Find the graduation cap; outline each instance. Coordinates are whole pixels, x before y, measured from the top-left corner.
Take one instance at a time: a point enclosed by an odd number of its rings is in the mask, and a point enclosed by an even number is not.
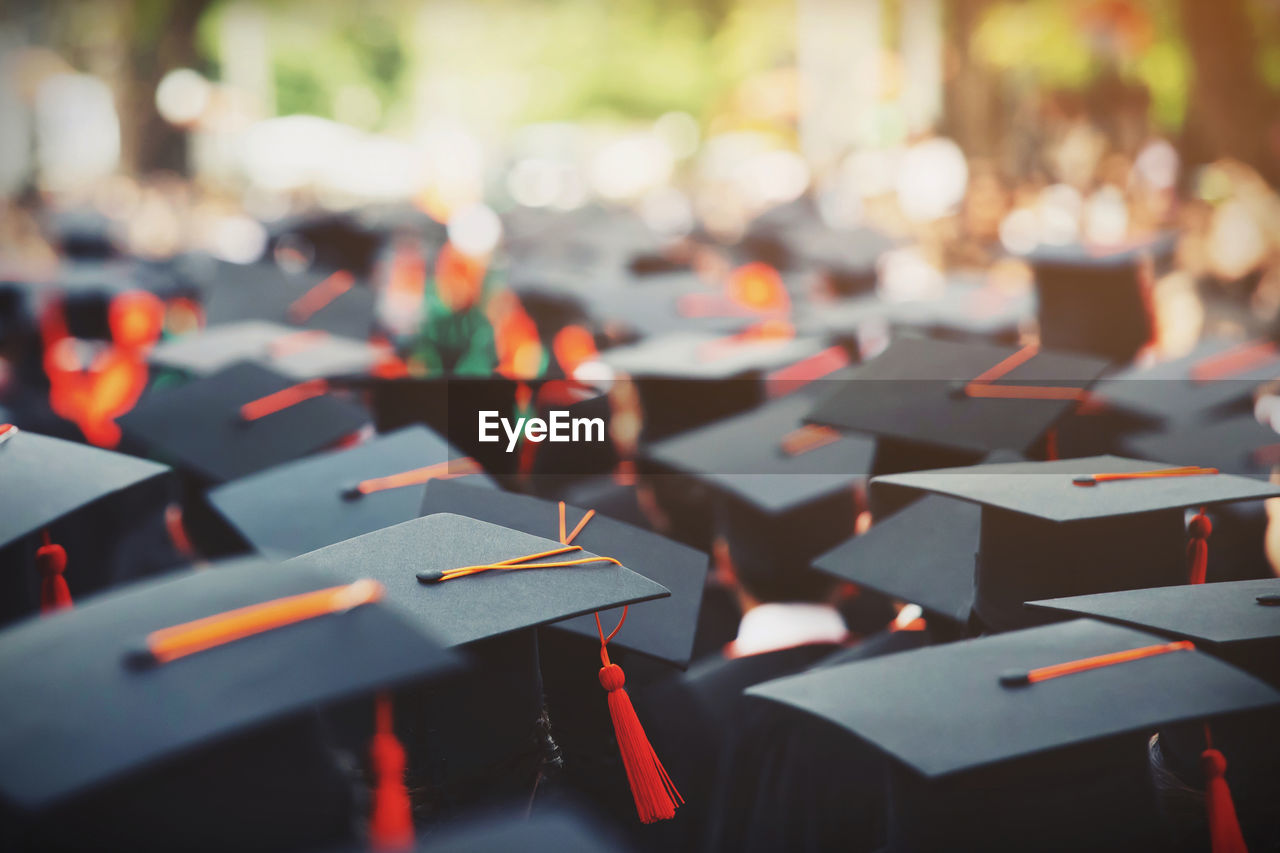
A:
[[[299,380],[363,374],[384,360],[386,353],[364,341],[330,334],[319,329],[303,330],[265,321],[245,321],[217,326],[162,342],[150,351],[148,358],[152,365],[196,376],[208,375],[240,361],[256,361],[283,375]]]
[[[564,506],[564,524],[561,528],[561,504],[521,494],[477,488],[464,481],[440,481],[427,484],[421,508],[422,515],[448,512],[498,524],[511,529],[579,545],[589,551],[611,555],[631,569],[671,590],[671,597],[645,603],[630,609],[625,628],[611,643],[685,668],[689,663],[708,565],[706,554],[593,511]],[[553,624],[555,628],[593,639],[599,638],[593,616],[581,616]],[[621,613],[605,611],[600,616],[608,624],[616,623]]]
[[[1030,451],[1055,422],[1085,398],[1084,391],[1105,370],[1106,362],[1090,357],[1040,351],[1032,346],[1020,349],[917,338],[899,338],[875,358],[863,365],[831,395],[817,404],[809,417],[809,421],[902,441],[979,453],[1001,450]]]
[[[363,222],[359,216],[346,213],[309,212],[277,221],[271,225],[268,248],[274,251],[291,250],[300,254],[313,266],[326,271],[347,270],[362,278],[370,276],[386,236]]]
[[[1219,415],[1233,407],[1251,407],[1253,391],[1262,383],[1280,377],[1280,347],[1267,339],[1241,342],[1220,338],[1211,338],[1199,343],[1187,356],[1149,366],[1134,367],[1114,373],[1098,383],[1094,390],[1097,398],[1109,407],[1163,421],[1182,423],[1200,417]]]
[[[583,290],[579,298],[584,312],[615,338],[631,341],[676,334],[729,334],[745,328],[758,319],[758,315],[743,307],[735,305],[719,291],[711,288],[694,273],[681,271],[647,276],[640,280],[616,282],[601,287],[598,276],[589,278],[596,286]]]
[[[288,845],[293,831],[308,839],[318,823],[328,828],[350,819],[322,812],[331,803],[305,803],[321,783],[275,763],[276,748],[288,756],[301,723],[275,730],[264,744],[253,733],[312,707],[412,679],[432,678],[455,668],[455,659],[415,622],[385,603],[382,585],[364,578],[349,583],[312,568],[243,560],[205,571],[183,572],[100,596],[76,609],[9,628],[0,647],[0,682],[23,699],[0,707],[0,799],[22,814],[49,813],[44,829],[80,835],[75,845],[144,846]],[[260,785],[276,785],[265,808]],[[290,772],[287,788],[272,772]]]
[[[363,427],[369,419],[362,406],[328,394],[329,386],[324,380],[308,380],[300,384],[266,367],[243,361],[175,388],[153,391],[118,421],[128,440],[174,462],[178,467],[214,482],[226,482],[328,447]]]
[[[500,417],[515,418],[521,405],[522,388],[532,389],[532,385],[498,375],[479,377],[443,375],[420,378],[363,378],[340,383],[367,392],[377,431],[388,432],[412,424],[424,424],[482,465],[485,470],[498,475],[514,473],[520,457],[515,453],[507,453],[505,442],[479,442],[478,417],[481,411],[497,411]]]
[[[812,404],[807,393],[778,399],[743,414],[735,415],[654,444],[645,451],[649,459],[671,469],[685,473],[773,515],[803,510],[838,493],[848,493],[869,476],[874,446],[870,439],[844,435],[832,429],[803,424],[803,419]]]
[[[1131,590],[1028,602],[1028,606],[1064,613],[1101,619],[1193,641],[1206,650],[1226,655],[1234,662],[1260,675],[1267,674],[1275,681],[1276,667],[1275,645],[1280,639],[1280,578],[1262,579],[1176,586],[1141,590]],[[1271,653],[1268,668],[1249,666],[1242,660],[1228,655],[1228,647],[1249,646],[1255,652],[1259,643],[1266,644]]]
[[[878,748],[891,759],[889,849],[1023,849],[1044,840],[1073,849],[1154,849],[1158,820],[1150,788],[1146,738],[1157,726],[1273,707],[1280,702],[1280,692],[1184,642],[1167,643],[1154,635],[1089,620],[1075,621],[914,651],[805,673],[749,688],[747,694],[786,705],[830,722]]]
[[[350,539],[291,560],[324,568],[346,578],[366,574],[385,585],[389,599],[406,609],[419,624],[449,646],[469,645],[569,618],[670,595],[664,587],[624,567],[615,557],[592,554],[579,547],[451,513],[437,513]],[[680,799],[643,733],[625,691],[623,671],[609,660],[606,648],[610,639],[598,628],[603,666],[600,674],[640,818],[645,822],[672,817]],[[534,705],[517,707],[507,694],[518,689],[515,674],[499,682],[485,681],[474,701],[496,713],[508,710],[512,729],[540,714],[540,697],[526,693]],[[468,707],[464,716],[454,721],[456,738],[465,743],[494,739],[493,724]]]
[[[82,592],[104,585],[99,558],[78,552],[70,562],[66,551],[57,543],[62,519],[84,512],[91,512],[127,492],[133,493],[170,472],[166,466],[89,446],[24,431],[10,424],[0,424],[0,479],[10,497],[0,522],[0,550],[43,530],[45,541],[35,552],[34,571],[25,571],[11,564],[0,578],[4,606],[0,611],[9,618],[39,609],[47,611],[71,605],[71,586]],[[70,582],[63,574],[70,565]]]
[[[1054,425],[1086,398],[1086,390],[1105,368],[1105,362],[1091,357],[1043,352],[1033,346],[1018,349],[980,344],[905,337],[895,340],[882,354],[863,365],[816,406],[807,418],[811,422],[869,434],[878,437],[872,473],[877,475],[972,464],[991,451],[1008,450],[1030,456],[1048,452],[1049,436]],[[879,519],[901,508],[902,504],[872,490],[872,512]]]
[[[1280,435],[1272,428],[1257,421],[1251,414],[1230,417],[1219,420],[1181,425],[1174,429],[1130,435],[1124,439],[1122,447],[1130,456],[1161,461],[1180,459],[1194,459],[1224,472],[1243,476],[1267,479],[1273,467],[1280,464]]]
[[[1147,271],[1153,265],[1166,263],[1176,247],[1176,235],[1168,232],[1142,244],[1113,251],[1098,251],[1082,245],[1054,246],[1042,245],[1026,257],[1034,271],[1038,296],[1038,312],[1041,340],[1045,347],[1070,352],[1090,353],[1116,363],[1128,363],[1154,336],[1156,331],[1148,294],[1153,271]]]
[[[644,438],[650,442],[753,407],[765,398],[768,374],[824,352],[824,345],[816,339],[773,335],[766,329],[722,337],[708,334],[682,333],[652,338],[630,346],[614,348],[601,353],[601,361],[614,370],[636,380],[645,421]]]
[[[121,254],[115,239],[111,220],[89,208],[77,208],[60,212],[50,216],[47,225],[52,241],[58,247],[60,256],[79,261],[100,261],[117,257]]]
[[[208,501],[258,550],[284,556],[294,556],[418,517],[426,483],[437,478],[465,477],[467,481],[493,485],[475,464],[426,427],[411,426],[367,440],[351,448],[323,454],[276,466],[212,490]],[[490,489],[477,489],[483,494],[491,494]]]
[[[1021,606],[1028,600],[1204,581],[1211,524],[1200,514],[1186,528],[1184,509],[1280,496],[1280,488],[1202,467],[1168,468],[1162,464],[1107,456],[1048,462],[1000,463],[876,477],[875,484],[926,491],[982,505],[975,582],[975,613],[987,628],[1001,631],[1035,622],[1034,615]]]
[[[975,505],[938,496],[928,496],[875,523],[863,533],[845,541],[815,559],[812,564],[815,569],[902,601],[916,604],[925,610],[929,619],[938,618],[960,629],[967,627],[974,600],[973,556],[978,551],[981,509]]]
[[[326,273],[308,272],[288,272],[269,262],[242,266],[220,261],[211,281],[206,285],[205,300],[206,323],[210,326],[255,319],[326,331],[358,339],[366,339],[374,324],[375,296],[352,271],[341,269]]]

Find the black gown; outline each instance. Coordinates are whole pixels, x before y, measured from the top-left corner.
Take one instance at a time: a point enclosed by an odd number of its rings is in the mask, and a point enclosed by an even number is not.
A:
[[[838,644],[814,643],[739,658],[715,657],[695,665],[687,674],[648,689],[636,702],[656,752],[686,801],[671,821],[641,828],[636,837],[642,848],[657,851],[694,851],[705,845],[713,815],[714,787],[730,748],[742,740],[741,724],[749,718],[745,713],[749,701],[742,693],[750,686],[802,671],[844,647]]]

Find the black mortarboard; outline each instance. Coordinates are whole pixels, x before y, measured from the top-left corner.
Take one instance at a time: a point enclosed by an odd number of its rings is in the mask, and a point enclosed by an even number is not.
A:
[[[916,338],[902,338],[893,342],[884,352],[855,371],[840,388],[816,406],[809,417],[811,421],[916,444],[982,453],[998,450],[1030,451],[1056,421],[1078,404],[1070,396],[1073,389],[1086,389],[1107,367],[1104,361],[1084,356]],[[1063,391],[1062,397],[1045,399],[1043,392]],[[995,397],[994,393],[1009,394],[1012,398]]]
[[[1162,639],[1151,634],[1089,620],[1073,621],[959,642],[804,673],[750,688],[749,693],[820,716],[868,741],[922,775],[938,778],[1138,729],[1152,729],[1161,724],[1261,708],[1280,703],[1280,692],[1204,654],[1187,649],[1016,685],[1014,677],[1045,667],[1163,643]]]
[[[1133,367],[1113,374],[1097,384],[1093,393],[1110,407],[1155,419],[1181,423],[1200,416],[1210,416],[1238,404],[1251,404],[1251,395],[1261,383],[1280,377],[1280,347],[1269,341],[1238,342],[1219,338],[1210,338],[1200,343],[1186,356],[1151,366]]]
[[[751,408],[765,399],[767,374],[823,352],[823,344],[812,338],[759,338],[748,335],[721,337],[707,334],[683,333],[652,338],[634,345],[606,350],[600,359],[611,368],[636,380],[644,418],[644,440],[650,442]]]
[[[468,481],[493,485],[487,476],[440,437],[424,426],[411,426],[367,440],[354,447],[283,464],[214,489],[209,495],[209,501],[257,550],[282,556],[294,556],[418,517],[427,478],[467,476]]]
[[[208,375],[240,361],[255,361],[295,380],[364,374],[384,358],[384,352],[364,341],[330,334],[320,330],[301,330],[271,322],[250,320],[222,325],[164,341],[151,350],[148,357],[152,365],[196,376]]]
[[[1176,476],[1141,476],[1141,472],[1172,472],[1159,464],[1106,456],[1059,461],[1002,463],[883,476],[873,481],[880,486],[905,487],[977,503],[982,506],[975,583],[975,612],[988,629],[1005,630],[1037,621],[1022,605],[1027,600],[1186,583],[1193,573],[1186,562],[1184,509],[1280,495],[1280,489],[1257,481],[1197,468]]]
[[[367,413],[359,405],[324,392],[323,380],[309,380],[301,385],[263,366],[244,361],[176,388],[152,391],[119,421],[127,439],[184,469],[215,482],[226,482],[331,446],[368,423]]]
[[[378,432],[386,432],[416,423],[425,424],[456,447],[479,461],[486,471],[497,475],[514,473],[519,459],[519,453],[506,453],[506,441],[487,443],[479,441],[478,416],[481,411],[496,411],[500,417],[517,418],[518,397],[522,383],[499,375],[478,377],[446,375],[422,378],[367,379],[355,381],[354,387],[367,389]]]
[[[118,257],[120,253],[113,231],[113,225],[110,219],[94,210],[87,208],[77,208],[56,213],[48,218],[47,226],[53,241],[62,256],[79,261],[98,261]]]
[[[377,584],[370,582],[348,587],[342,580],[312,568],[246,559],[205,571],[190,571],[136,584],[42,619],[33,619],[8,629],[0,646],[0,682],[16,700],[0,707],[0,796],[22,809],[42,808],[173,756],[313,706],[399,682],[438,674],[453,667],[453,657],[408,617],[384,603]],[[198,638],[175,628],[270,601],[280,607],[256,610],[253,631],[229,618],[226,632]],[[328,590],[304,600],[278,600]]]
[[[6,430],[0,427],[0,479],[10,497],[0,521],[0,547],[33,533],[77,510],[161,476],[169,470],[166,466],[82,444],[49,437],[11,427]]]
[[[1193,641],[1274,682],[1280,670],[1275,648],[1280,638],[1280,577],[1254,580],[1197,584],[1117,592],[1028,602],[1029,606],[1070,614],[1098,618]],[[1253,667],[1244,659],[1225,653],[1226,647],[1249,646],[1255,651],[1259,643],[1267,646],[1269,666]]]
[[[322,330],[363,340],[370,334],[374,321],[375,294],[347,270],[324,273],[306,272],[290,273],[270,263],[239,265],[221,262],[206,289],[204,300],[207,325],[212,325],[256,319]]]
[[[647,458],[670,469],[687,473],[772,515],[803,509],[837,493],[849,491],[869,476],[874,444],[867,438],[843,435],[828,428],[803,425],[803,418],[812,404],[809,394],[800,394],[776,400],[754,409],[656,443],[646,451]]]
[[[464,645],[485,668],[466,684],[432,700],[428,694],[414,718],[424,714],[424,738],[430,741],[428,785],[438,789],[442,805],[463,804],[524,783],[536,787],[537,766],[527,767],[545,739],[545,719],[535,627],[569,618],[670,595],[669,590],[613,561],[558,542],[452,513],[438,513],[386,528],[297,557],[294,561],[327,568],[345,577],[367,572],[387,586],[388,599],[402,606],[422,627],[452,646]],[[613,706],[623,680],[621,670],[605,668],[599,676]],[[649,749],[649,772],[659,769]],[[475,786],[488,775],[490,784]],[[639,748],[633,741],[623,750]],[[402,699],[413,702],[416,693]],[[524,764],[524,772],[511,769]]]
[[[828,721],[870,743],[891,757],[889,850],[954,849],[958,850],[1027,849],[1046,843],[1066,849],[1161,849],[1168,844],[1156,807],[1148,766],[1147,739],[1156,726],[1265,709],[1280,703],[1280,692],[1186,644],[1167,645],[1157,636],[1089,620],[1076,621],[924,649],[805,673],[749,688],[748,694],[784,704]]]
[[[1139,246],[1101,253],[1079,245],[1040,247],[1027,257],[1035,272],[1041,340],[1045,347],[1068,352],[1091,353],[1115,363],[1127,363],[1155,336],[1154,318],[1149,305],[1149,294],[1155,267],[1170,258],[1176,243],[1175,234],[1165,234]]]
[[[1258,422],[1250,413],[1214,421],[1185,424],[1166,431],[1134,434],[1124,439],[1122,446],[1128,455],[1165,462],[1175,459],[1195,459],[1199,462],[1227,473],[1266,479],[1273,467],[1280,464],[1280,434],[1270,427]]]
[[[599,286],[598,279],[591,278],[598,285],[582,292],[580,296],[585,312],[614,338],[628,340],[682,333],[727,334],[748,326],[756,319],[749,311],[734,307],[726,297],[689,271],[647,276],[637,281],[616,282],[609,286]]]
[[[571,542],[587,550],[619,559],[624,565],[671,590],[671,597],[638,605],[630,610],[625,626],[611,643],[684,667],[689,663],[708,566],[708,555],[649,532],[594,512]],[[466,516],[546,538],[559,538],[560,507],[554,502],[508,492],[479,489],[462,482],[436,481],[427,485],[421,509],[422,515],[445,512]],[[552,626],[594,639],[599,639],[594,617],[580,616]],[[571,534],[588,511],[565,506],[565,534]],[[616,624],[619,613],[601,613],[605,625]]]
[[[436,513],[376,531],[305,554],[290,561],[319,566],[346,578],[371,577],[386,584],[388,599],[406,608],[417,621],[450,647],[627,604],[669,596],[668,589],[628,569],[603,561],[578,566],[485,572],[452,580],[423,583],[417,576],[563,549],[553,536],[535,536],[483,521],[449,513]],[[581,550],[545,560],[580,559],[593,555]]]
[[[844,542],[813,560],[813,568],[899,600],[920,605],[931,618],[940,617],[962,628],[967,627],[974,600],[974,556],[978,551],[981,509],[975,505],[943,497],[929,496],[872,525],[867,531]]]
[[[308,212],[272,223],[268,247],[273,250],[290,249],[298,252],[315,267],[325,271],[348,270],[361,277],[369,277],[385,240],[385,235],[361,220],[357,215],[346,213]]]

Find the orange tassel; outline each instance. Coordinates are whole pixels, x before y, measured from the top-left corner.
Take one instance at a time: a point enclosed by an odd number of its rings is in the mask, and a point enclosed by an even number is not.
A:
[[[1239,824],[1230,789],[1225,779],[1226,761],[1222,753],[1211,747],[1202,752],[1202,765],[1204,769],[1206,786],[1205,797],[1212,853],[1248,853]]]
[[[36,564],[41,576],[41,612],[46,614],[62,609],[71,607],[73,603],[64,575],[67,562],[65,548],[50,541],[49,533],[46,529],[43,533],[44,544],[36,551]]]
[[[607,642],[615,636],[625,620],[627,611],[624,606],[623,616],[614,632],[605,638],[596,613],[596,619],[601,638],[601,657],[603,666],[599,672],[600,683],[607,692],[607,701],[620,752],[639,818],[645,824],[673,818],[676,810],[684,801],[656,754],[639,720],[625,687],[625,676],[622,669],[610,661],[607,651]]]
[[[1191,520],[1188,529],[1189,537],[1187,545],[1187,550],[1189,566],[1189,584],[1203,584],[1206,580],[1208,553],[1208,538],[1212,532],[1212,524],[1202,508]]]
[[[376,729],[371,742],[370,753],[375,779],[369,829],[370,848],[379,851],[394,851],[411,850],[414,846],[414,832],[411,803],[404,779],[407,762],[404,748],[395,734],[392,719],[392,705],[389,697],[384,692],[376,698]]]

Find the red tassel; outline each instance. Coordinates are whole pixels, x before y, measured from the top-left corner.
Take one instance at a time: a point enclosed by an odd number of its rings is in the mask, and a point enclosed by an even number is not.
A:
[[[1058,431],[1056,427],[1048,429],[1045,435],[1044,453],[1046,461],[1056,461],[1060,458],[1058,448]]]
[[[1225,779],[1226,761],[1221,752],[1211,747],[1202,752],[1202,765],[1204,769],[1206,785],[1205,797],[1212,853],[1248,853],[1239,824],[1230,789]]]
[[[71,607],[73,603],[64,575],[67,562],[66,553],[62,546],[52,543],[47,530],[43,532],[44,543],[36,552],[36,564],[41,576],[41,612],[46,614],[62,609]]]
[[[632,703],[625,689],[625,676],[622,669],[610,661],[606,645],[620,630],[626,619],[627,610],[624,606],[622,617],[612,633],[605,638],[598,613],[594,615],[601,641],[601,657],[603,666],[599,673],[600,683],[607,692],[607,701],[621,756],[640,820],[646,824],[673,818],[675,811],[684,801],[657,756],[636,714]]]
[[[1212,532],[1212,523],[1202,509],[1191,519],[1188,529],[1189,538],[1187,548],[1189,567],[1189,584],[1204,584],[1206,580],[1208,553],[1208,538]]]
[[[370,753],[375,779],[369,830],[370,845],[373,850],[384,851],[412,850],[414,846],[414,832],[411,803],[404,779],[407,762],[404,748],[394,733],[391,699],[385,694],[379,694],[376,701],[376,728],[371,742]]]

